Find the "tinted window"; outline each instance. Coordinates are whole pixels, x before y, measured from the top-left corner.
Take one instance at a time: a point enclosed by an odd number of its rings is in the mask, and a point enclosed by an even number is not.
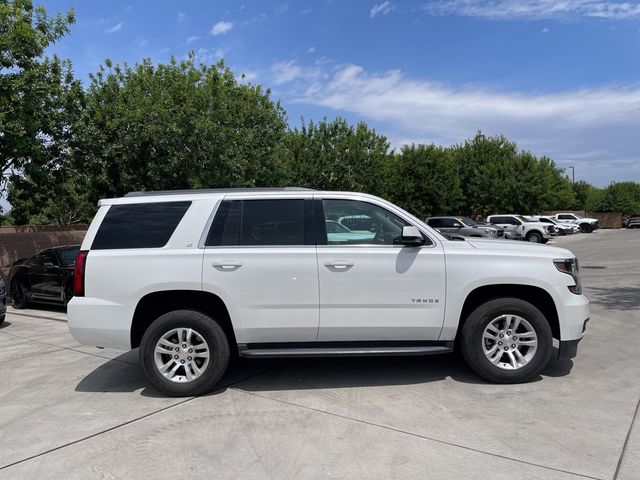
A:
[[[327,245],[348,245],[352,244],[363,245],[390,245],[399,244],[403,227],[410,224],[394,214],[381,207],[365,202],[350,200],[322,200],[325,219],[325,224],[336,222],[342,226],[341,230],[327,229]]]
[[[573,220],[574,218],[570,215],[558,215],[558,218],[561,219],[569,219]]]
[[[301,199],[290,200],[282,199],[275,200],[247,200],[225,201],[221,204],[213,223],[206,242],[207,246],[224,246],[241,245],[245,246],[302,245],[310,241],[305,242],[305,200]]]
[[[50,250],[44,251],[35,256],[32,262],[34,264],[43,266],[47,264],[59,265],[59,262],[55,254]]]
[[[168,241],[192,202],[185,202],[167,202],[120,205],[112,205],[109,209],[100,226],[92,245],[91,249],[162,248]]]
[[[61,249],[57,250],[58,256],[60,257],[63,266],[72,266],[75,264],[75,260],[80,248],[81,247],[70,247],[72,248]]]
[[[428,225],[434,228],[440,228],[445,227],[445,223],[443,219],[429,219],[428,221]]]

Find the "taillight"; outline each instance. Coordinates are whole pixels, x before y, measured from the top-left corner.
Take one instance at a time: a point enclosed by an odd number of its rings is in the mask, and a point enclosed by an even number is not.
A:
[[[559,271],[570,275],[574,278],[575,285],[568,287],[571,292],[575,294],[582,294],[581,283],[579,275],[579,266],[577,258],[571,258],[569,259],[555,259],[554,264]]]
[[[74,296],[83,297],[85,293],[84,289],[85,281],[85,271],[86,261],[88,253],[87,251],[79,251],[76,257],[74,271],[73,284],[73,288]]]

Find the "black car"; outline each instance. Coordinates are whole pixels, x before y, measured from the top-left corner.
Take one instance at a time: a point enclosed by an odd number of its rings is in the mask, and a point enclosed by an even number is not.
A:
[[[4,322],[6,314],[6,291],[5,284],[2,278],[0,276],[0,325]]]
[[[17,261],[12,265],[9,282],[12,301],[15,308],[24,308],[31,302],[45,302],[66,305],[72,296],[73,288],[73,276],[75,259],[80,249],[79,245],[58,247],[45,250],[28,259],[22,259]]]

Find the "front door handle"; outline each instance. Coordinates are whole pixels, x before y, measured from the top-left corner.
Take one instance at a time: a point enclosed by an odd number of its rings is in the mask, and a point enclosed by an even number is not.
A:
[[[212,262],[212,267],[222,271],[233,271],[238,269],[242,266],[242,262],[240,261],[236,261],[230,260],[228,261]]]
[[[345,270],[349,269],[354,266],[354,263],[350,261],[344,260],[336,260],[332,261],[329,261],[324,263],[325,266],[330,269],[339,270]]]

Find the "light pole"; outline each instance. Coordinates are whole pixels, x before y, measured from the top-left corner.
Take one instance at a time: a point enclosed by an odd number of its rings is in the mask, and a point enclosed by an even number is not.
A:
[[[567,167],[572,170],[572,184],[576,183],[575,182],[575,168],[576,167],[572,166]]]

